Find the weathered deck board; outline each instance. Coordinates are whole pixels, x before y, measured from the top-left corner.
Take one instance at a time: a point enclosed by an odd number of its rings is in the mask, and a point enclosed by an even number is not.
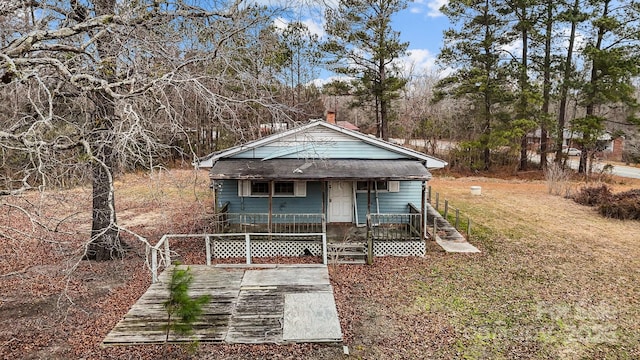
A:
[[[189,342],[195,340],[204,342],[254,343],[312,342],[335,342],[341,340],[341,332],[335,304],[326,266],[287,266],[269,267],[260,270],[244,267],[219,267],[192,265],[191,270],[194,279],[190,291],[190,296],[211,295],[213,300],[203,307],[203,315],[194,325],[194,332],[189,336],[177,336],[170,333],[169,342]],[[168,297],[167,285],[171,268],[159,275],[159,282],[152,285],[103,341],[103,345],[120,345],[161,343],[165,341],[166,312],[162,304]]]
[[[324,292],[294,293],[285,295],[284,326],[283,341],[302,342],[333,341],[339,341],[342,336],[336,308],[333,304],[333,293],[328,291]],[[309,326],[309,324],[314,324],[314,326]]]
[[[283,268],[274,268],[276,269],[252,270],[247,270],[247,271],[242,281],[242,287],[252,286],[303,285],[317,285],[324,284],[329,285],[329,277],[327,271],[318,271],[318,268],[303,268],[295,269],[295,271],[283,271]]]

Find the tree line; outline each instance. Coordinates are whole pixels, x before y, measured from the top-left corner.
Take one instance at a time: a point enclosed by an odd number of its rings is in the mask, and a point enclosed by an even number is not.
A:
[[[488,170],[495,165],[511,165],[520,170],[528,170],[531,141],[539,141],[540,167],[545,170],[550,161],[563,162],[563,137],[571,136],[571,145],[581,149],[579,172],[587,172],[590,162],[603,147],[599,140],[607,130],[613,137],[626,136],[628,140],[628,155],[633,156],[633,138],[640,124],[637,113],[639,95],[637,84],[640,71],[640,6],[638,1],[599,0],[450,0],[441,10],[449,19],[452,27],[444,32],[444,45],[438,55],[440,69],[426,73],[411,73],[398,67],[398,59],[407,54],[408,46],[391,27],[391,16],[406,8],[407,2],[390,0],[372,1],[340,1],[338,8],[327,15],[328,41],[322,46],[335,60],[328,64],[338,73],[350,76],[352,81],[335,81],[324,87],[324,93],[334,98],[327,107],[341,110],[342,117],[362,124],[362,128],[383,138],[423,138],[427,143],[426,151],[436,152],[442,139],[459,146],[445,146],[450,152],[445,154],[453,165],[474,170]]]
[[[455,26],[445,32],[445,44],[438,58],[440,63],[452,71],[433,87],[433,102],[455,101],[468,130],[461,132],[461,151],[467,155],[466,165],[476,169],[489,169],[494,162],[494,154],[507,149],[517,153],[519,170],[527,170],[528,133],[540,138],[541,168],[547,167],[547,154],[554,154],[557,162],[563,158],[563,130],[568,129],[577,135],[574,144],[582,150],[580,172],[586,171],[588,161],[598,150],[598,137],[608,130],[616,136],[635,131],[640,123],[637,116],[638,92],[634,84],[640,72],[640,4],[636,1],[585,0],[552,1],[548,0],[451,0],[441,10]]]

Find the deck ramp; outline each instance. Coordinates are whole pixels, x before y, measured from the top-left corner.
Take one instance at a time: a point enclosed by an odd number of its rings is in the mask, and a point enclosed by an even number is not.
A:
[[[192,296],[210,294],[213,300],[205,306],[203,315],[194,328],[194,332],[188,336],[169,335],[169,343],[189,342],[196,340],[201,342],[252,343],[339,342],[343,338],[326,265],[280,265],[263,268],[249,267],[216,267],[200,265],[190,265],[194,278],[190,292]],[[166,315],[162,304],[168,297],[167,285],[172,267],[160,275],[159,282],[150,287],[103,341],[104,345],[126,345],[160,343],[165,342]]]

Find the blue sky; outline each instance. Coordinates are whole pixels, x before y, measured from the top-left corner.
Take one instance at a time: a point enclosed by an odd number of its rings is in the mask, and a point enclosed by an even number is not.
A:
[[[407,9],[399,13],[393,20],[393,26],[396,31],[400,31],[402,41],[409,41],[409,51],[411,54],[408,60],[408,64],[415,63],[417,71],[436,71],[434,61],[443,44],[443,31],[450,27],[449,21],[438,9],[448,2],[445,0],[419,0],[409,3]]]
[[[438,71],[435,65],[435,59],[443,43],[443,31],[450,26],[448,19],[438,10],[442,5],[446,4],[448,0],[417,0],[407,3],[407,9],[400,12],[393,18],[393,28],[401,33],[401,40],[409,43],[408,55],[399,62],[408,74],[410,68],[414,74]],[[324,36],[324,19],[317,15],[322,11],[318,11],[312,16],[302,16],[302,20],[312,32],[317,34],[321,37]],[[284,26],[287,21],[282,18],[275,22],[277,26]],[[332,75],[324,71],[320,77],[325,80]]]

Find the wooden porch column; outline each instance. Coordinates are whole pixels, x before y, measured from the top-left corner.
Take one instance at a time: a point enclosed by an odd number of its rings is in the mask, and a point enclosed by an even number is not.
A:
[[[216,214],[218,213],[217,198],[217,185],[214,179],[211,183],[212,184],[212,188],[213,208],[213,213]]]
[[[368,216],[371,212],[371,182],[369,179],[367,182],[367,214]]]
[[[324,180],[326,181],[321,181],[321,190],[322,194],[321,195],[322,199],[321,200],[322,228],[322,232],[324,232],[326,237],[327,228],[326,230],[326,224],[328,220],[328,214],[326,210],[327,207],[326,202],[326,189],[328,185],[328,181]]]
[[[326,215],[326,188],[328,185],[328,181],[323,181],[322,184],[321,189],[322,193],[321,206],[321,212]]]
[[[367,182],[367,264],[372,266],[373,262],[373,237],[371,225],[371,182],[369,179]]]
[[[421,214],[420,231],[421,241],[425,241],[426,237],[426,225],[427,221],[426,212],[426,196],[427,182],[423,180],[422,185],[421,207]]]
[[[268,232],[271,233],[272,229],[272,212],[273,198],[274,184],[274,180],[270,180],[269,183],[269,194],[268,207],[269,205],[268,214]]]

